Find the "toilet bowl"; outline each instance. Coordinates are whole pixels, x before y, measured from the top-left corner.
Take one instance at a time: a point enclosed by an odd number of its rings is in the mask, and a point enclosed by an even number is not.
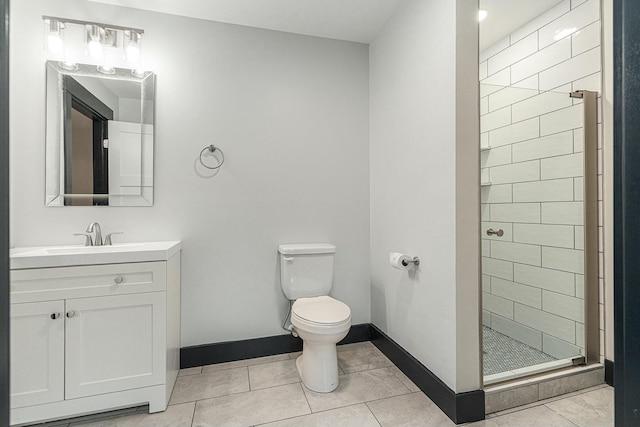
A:
[[[295,361],[298,372],[305,386],[314,392],[332,392],[338,385],[338,370],[336,344],[346,336],[351,326],[351,315],[349,307],[345,304],[328,296],[319,296],[308,298],[301,298],[295,301],[292,307],[291,322],[297,333],[303,341],[303,354]]]

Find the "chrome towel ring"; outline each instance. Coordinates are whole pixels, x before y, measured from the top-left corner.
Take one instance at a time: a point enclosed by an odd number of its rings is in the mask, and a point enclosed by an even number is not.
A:
[[[220,148],[216,147],[212,144],[202,149],[200,153],[199,158],[200,162],[205,168],[214,170],[220,168],[223,164],[225,159],[223,151]],[[207,149],[210,153],[214,153],[216,151],[220,152],[221,156],[221,160],[219,160],[219,164],[215,166],[210,166],[206,164],[203,160],[203,155]]]

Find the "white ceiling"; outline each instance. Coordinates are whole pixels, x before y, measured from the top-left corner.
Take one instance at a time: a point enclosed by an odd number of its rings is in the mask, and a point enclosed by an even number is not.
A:
[[[334,39],[366,43],[370,43],[404,0],[88,0],[95,2],[134,8],[227,23]],[[480,51],[496,42],[564,0],[480,0],[480,8],[489,10],[489,15],[480,25]]]
[[[402,0],[88,0],[97,2],[215,21],[300,34],[365,43],[370,43],[397,9]]]
[[[525,24],[563,1],[561,0],[480,0],[480,9],[485,9],[489,11],[489,15],[480,25],[479,43],[481,52],[485,49]]]

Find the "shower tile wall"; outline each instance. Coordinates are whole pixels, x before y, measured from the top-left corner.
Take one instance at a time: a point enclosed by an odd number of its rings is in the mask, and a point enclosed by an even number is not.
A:
[[[600,0],[566,0],[480,53],[481,109],[481,173],[482,188],[483,324],[559,359],[580,354],[584,345],[583,304],[582,131],[580,100],[570,99],[567,93],[581,89],[601,92]],[[600,244],[602,250],[602,145],[599,141],[599,208]],[[488,228],[505,230],[502,237],[484,235]],[[573,30],[572,34],[561,39],[562,31]],[[601,252],[600,256],[601,278],[603,257]],[[604,282],[600,278],[601,296]]]

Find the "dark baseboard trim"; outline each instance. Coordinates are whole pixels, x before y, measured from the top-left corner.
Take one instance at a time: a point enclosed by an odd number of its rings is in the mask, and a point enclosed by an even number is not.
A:
[[[457,394],[421,363],[399,345],[391,339],[374,325],[371,325],[372,335],[372,343],[383,353],[411,380],[453,421],[458,424],[477,421],[485,419],[485,399],[483,390],[478,390]]]
[[[614,362],[610,360],[606,359],[605,359],[604,363],[605,373],[605,383],[613,387],[614,385]]]
[[[181,348],[180,355],[180,365],[181,369],[206,365],[288,353],[302,350],[302,340],[287,334],[244,340],[200,345]],[[352,325],[348,335],[337,345],[367,341],[371,340],[371,329],[370,324]]]

